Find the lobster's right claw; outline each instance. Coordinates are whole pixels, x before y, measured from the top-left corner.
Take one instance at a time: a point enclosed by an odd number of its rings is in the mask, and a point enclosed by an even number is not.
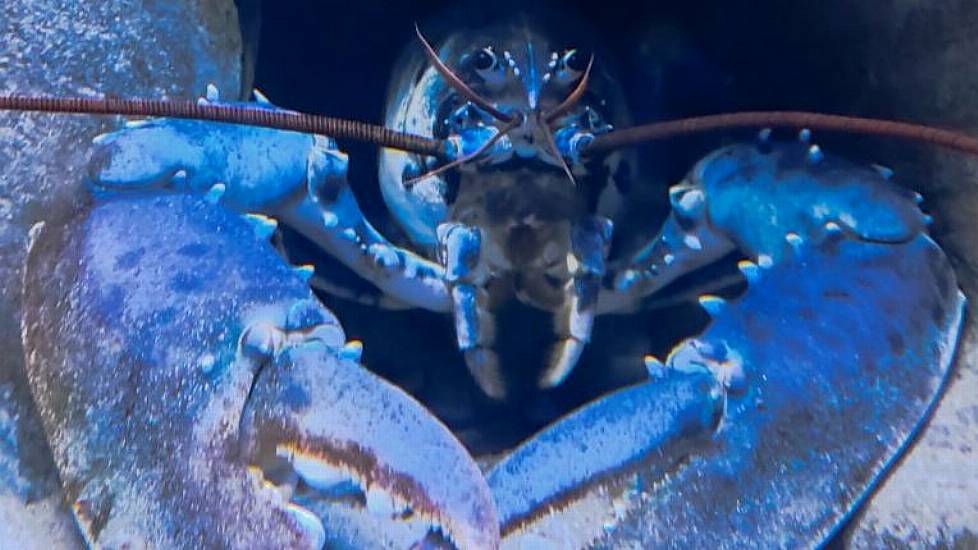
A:
[[[358,365],[360,345],[348,342],[336,319],[313,298],[307,286],[239,216],[192,197],[176,195],[159,197],[124,197],[99,205],[85,216],[61,226],[35,227],[26,271],[24,336],[29,379],[67,499],[90,546],[109,548],[321,548],[326,541],[360,547],[405,547],[418,540],[442,537],[462,548],[496,548],[498,528],[492,500],[482,474],[459,442],[410,397]]]
[[[500,461],[487,476],[495,496],[506,548],[536,543],[559,547],[698,548],[811,547],[825,544],[863,502],[908,446],[940,396],[957,348],[965,304],[949,260],[929,235],[915,196],[873,170],[856,166],[806,143],[729,146],[701,160],[687,182],[672,189],[674,209],[659,235],[635,260],[637,275],[618,278],[624,291],[660,287],[695,265],[737,248],[753,260],[740,263],[747,285],[745,293],[730,302],[705,294],[699,301],[713,320],[703,333],[679,343],[664,362],[648,357],[649,381],[607,396],[562,419]]]

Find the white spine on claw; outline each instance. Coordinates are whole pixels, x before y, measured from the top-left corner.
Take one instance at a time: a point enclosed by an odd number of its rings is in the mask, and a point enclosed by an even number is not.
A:
[[[363,351],[363,345],[361,341],[357,340],[351,340],[344,345],[338,352],[339,357],[343,359],[347,359],[358,363],[361,360]]]
[[[176,171],[171,178],[170,182],[173,187],[179,189],[185,186],[188,175],[186,170],[180,170]],[[223,194],[223,190],[221,193]]]
[[[311,279],[315,272],[315,269],[313,265],[307,265],[304,265],[293,267],[293,272],[305,281],[307,282]]]
[[[659,380],[665,376],[668,367],[654,355],[647,355],[643,357],[643,361],[650,379],[653,380]]]
[[[386,269],[394,269],[400,265],[400,260],[396,251],[390,246],[380,243],[373,243],[368,248],[368,252],[376,264]]]
[[[257,88],[253,89],[253,96],[256,102],[263,105],[272,105],[272,104],[268,97]]]
[[[798,234],[793,232],[789,232],[785,234],[785,240],[794,250],[798,251],[804,243],[804,239]]]
[[[322,221],[325,228],[329,229],[337,227],[339,224],[339,218],[335,213],[326,211],[322,213]]]
[[[813,145],[808,149],[806,157],[809,163],[814,165],[820,163],[824,158],[824,154],[821,149],[818,145]]]
[[[226,185],[222,183],[216,183],[209,189],[205,195],[205,200],[211,204],[218,204],[223,197],[226,191]]]
[[[894,176],[894,172],[891,168],[877,164],[873,164],[872,167],[883,179],[889,180]]]
[[[220,96],[219,91],[216,85],[211,83],[206,86],[206,93],[205,97],[207,101],[212,102],[217,102],[220,100]]]
[[[278,222],[273,218],[259,214],[250,213],[245,215],[245,220],[252,225],[256,237],[260,240],[268,240],[278,227]]]
[[[757,264],[748,260],[741,260],[736,264],[739,270],[747,280],[749,284],[755,284],[759,279],[759,268]]]
[[[702,249],[702,243],[698,236],[691,234],[687,234],[684,238],[683,242],[689,249],[698,251]]]
[[[713,317],[719,316],[727,302],[723,298],[713,295],[703,295],[698,298],[699,304]]]

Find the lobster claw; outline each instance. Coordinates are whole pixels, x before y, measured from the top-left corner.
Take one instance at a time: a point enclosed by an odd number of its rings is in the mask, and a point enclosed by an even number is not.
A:
[[[673,195],[675,208],[656,240],[637,257],[634,270],[650,273],[629,288],[658,285],[675,278],[673,271],[736,249],[751,259],[740,262],[748,290],[729,302],[705,295],[699,300],[713,320],[704,332],[677,345],[665,361],[647,360],[651,380],[595,401],[544,430],[488,472],[507,547],[538,541],[619,547],[793,547],[825,544],[863,502],[909,444],[940,396],[957,347],[965,303],[946,255],[925,232],[927,218],[919,211],[914,197],[879,174],[796,143],[757,150],[748,146],[727,147],[703,159]],[[715,399],[723,413],[718,423],[688,422],[691,412],[702,412]],[[689,377],[705,377],[713,382],[694,389]],[[650,406],[648,395],[671,404]],[[522,490],[526,499],[510,498]]]
[[[334,316],[313,300],[303,278],[282,262],[241,217],[193,197],[172,195],[115,199],[64,225],[35,228],[26,272],[24,336],[30,381],[69,503],[88,543],[97,547],[221,548],[314,548],[354,540],[406,547],[416,541],[440,537],[462,547],[494,548],[499,541],[492,499],[477,467],[450,433],[407,395],[358,366],[360,344],[348,341]]]

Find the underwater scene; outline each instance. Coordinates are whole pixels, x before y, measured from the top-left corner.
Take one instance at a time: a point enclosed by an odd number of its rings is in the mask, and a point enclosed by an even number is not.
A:
[[[970,0],[683,2],[288,0],[0,0],[0,549],[301,549],[978,548],[978,326],[970,312],[978,287],[978,5]]]

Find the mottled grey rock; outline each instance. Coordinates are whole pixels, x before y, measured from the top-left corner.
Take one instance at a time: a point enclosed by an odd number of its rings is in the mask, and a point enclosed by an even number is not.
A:
[[[970,300],[970,308],[957,365],[938,409],[912,448],[847,531],[847,545],[857,548],[978,548],[978,324],[974,313],[978,302],[978,160],[953,153],[927,151],[893,164],[898,174],[910,182],[919,183],[926,200],[923,206],[935,216],[933,234],[954,261],[959,281]],[[882,11],[866,3],[858,3],[867,27],[864,64],[876,86],[867,90],[863,103],[871,105],[885,97],[884,106],[903,119],[925,121],[978,135],[978,71],[974,62],[978,49],[978,5],[971,0],[899,1]]]
[[[207,83],[213,82],[234,97],[241,86],[241,42],[233,0],[109,0],[82,4],[69,0],[0,0],[0,94],[35,94],[69,96],[191,97],[202,94]],[[66,545],[78,544],[73,525],[59,509],[60,495],[49,452],[25,382],[20,334],[21,277],[29,229],[38,221],[57,223],[85,201],[83,179],[91,138],[120,124],[120,118],[32,114],[1,112],[0,121],[0,347],[0,541],[18,540],[21,547],[49,547],[59,541]]]

